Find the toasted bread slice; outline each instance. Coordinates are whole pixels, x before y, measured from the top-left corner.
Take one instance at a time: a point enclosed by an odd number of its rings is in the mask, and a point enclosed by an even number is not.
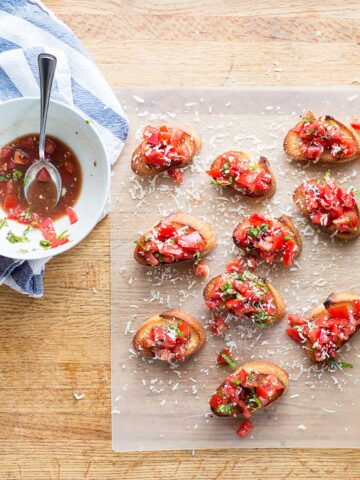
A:
[[[298,248],[294,256],[295,259],[300,255],[302,248],[302,242],[301,237],[299,232],[291,220],[287,215],[282,215],[275,220],[280,223],[286,235],[293,239]],[[243,248],[239,241],[237,240],[238,234],[242,230],[250,227],[250,223],[249,218],[245,218],[244,220],[235,227],[233,234],[233,240],[235,244],[238,248]],[[255,250],[250,250],[251,255],[258,255],[257,249],[253,249]]]
[[[280,295],[270,282],[266,279],[262,279],[265,283],[271,295],[273,303],[275,306],[276,312],[275,310],[274,318],[269,320],[264,320],[264,323],[270,324],[280,320],[283,318],[286,312],[286,308],[284,303]],[[222,279],[223,275],[218,275],[208,282],[204,290],[203,294],[205,301],[209,300],[217,286]],[[225,302],[221,302],[217,309],[221,313],[225,314],[229,312],[229,310],[226,305]]]
[[[270,164],[266,157],[260,156],[258,162],[256,162],[261,171],[267,173],[271,176],[271,182],[269,191],[265,192],[257,190],[253,192],[248,192],[244,189],[236,186],[235,182],[227,186],[248,196],[257,198],[261,197],[266,198],[271,198],[275,194],[276,190],[276,179],[270,167]],[[246,163],[253,164],[254,162],[248,154],[244,152],[240,151],[229,151],[220,155],[213,161],[211,165],[210,170],[214,169],[221,168],[222,160],[225,154],[229,155],[232,154],[237,157],[238,157]]]
[[[179,228],[183,226],[189,226],[193,230],[198,232],[205,241],[205,248],[200,251],[201,258],[214,248],[216,244],[216,236],[214,231],[211,226],[197,217],[192,216],[180,211],[171,214],[164,218],[163,220],[172,224],[175,228]],[[134,257],[137,262],[142,265],[151,266],[147,262],[144,256],[140,255],[135,248],[134,253]],[[145,234],[140,237],[140,242],[144,241]],[[154,228],[155,228],[161,223],[159,222]]]
[[[360,221],[355,231],[347,232],[336,232],[337,229],[335,225],[331,225],[326,227],[318,225],[321,229],[331,235],[335,234],[334,237],[346,240],[352,240],[357,238],[360,234]],[[311,222],[310,216],[307,211],[305,200],[305,197],[303,189],[303,183],[295,189],[293,196],[293,201],[303,215],[307,217]],[[319,179],[312,179],[305,182],[309,184],[316,185],[319,181]],[[356,203],[355,208],[355,212],[360,220],[360,213],[358,205]],[[336,186],[338,184],[335,182]]]
[[[200,135],[190,127],[186,126],[175,126],[165,125],[170,129],[181,129],[185,134],[184,140],[190,153],[189,158],[186,162],[180,162],[175,165],[157,167],[148,165],[144,160],[141,154],[141,147],[144,141],[136,148],[132,155],[131,163],[131,167],[134,172],[135,173],[141,176],[153,176],[173,168],[182,168],[192,162],[194,156],[200,151],[202,143]]]
[[[277,365],[272,363],[260,360],[253,360],[245,363],[238,367],[230,376],[231,377],[236,376],[242,370],[249,374],[253,372],[259,373],[267,375],[273,375],[281,382],[285,389],[277,391],[271,399],[268,404],[260,408],[261,409],[265,408],[276,401],[287,391],[289,382],[289,377],[286,371]],[[213,407],[211,405],[211,410],[215,415],[223,417],[233,416],[237,416],[240,412],[235,408],[233,412],[228,414],[219,412]],[[220,393],[221,389],[225,382],[224,382],[217,388],[217,393]]]
[[[324,303],[319,305],[312,310],[305,318],[312,320],[323,316],[330,307],[337,306],[345,305],[351,307],[352,303],[356,300],[360,301],[360,295],[356,295],[351,293],[331,293]],[[311,342],[308,339],[305,344],[305,348],[306,354],[311,361],[317,362],[313,351]],[[358,331],[360,327],[360,322],[353,334],[351,334],[347,340],[341,340],[337,345],[337,349],[339,349],[348,342],[353,335]]]
[[[333,122],[337,124],[339,127],[343,136],[349,138],[355,142],[356,146],[355,152],[350,155],[346,155],[338,159],[332,157],[329,150],[324,150],[318,161],[325,163],[344,163],[352,161],[360,157],[360,138],[355,129],[350,126],[348,127],[339,121],[331,117]],[[297,131],[296,133],[295,128],[290,129],[285,137],[283,145],[285,153],[292,159],[306,162],[315,161],[306,157],[301,149],[302,141]]]
[[[167,326],[172,325],[176,326],[179,321],[187,323],[190,329],[191,334],[185,352],[185,358],[191,356],[202,348],[206,340],[206,334],[204,329],[200,322],[196,319],[182,310],[180,309],[170,309],[156,316],[150,318],[144,322],[135,334],[133,341],[134,349],[141,355],[145,357],[154,357],[155,355],[151,348],[147,348],[143,346],[143,339],[148,338],[151,329],[155,326]]]

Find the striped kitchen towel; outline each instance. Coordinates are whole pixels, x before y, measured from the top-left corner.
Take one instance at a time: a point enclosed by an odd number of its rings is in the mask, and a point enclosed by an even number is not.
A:
[[[58,60],[52,97],[76,108],[92,120],[92,124],[104,142],[109,162],[114,165],[123,147],[128,133],[128,123],[118,100],[78,39],[70,29],[53,15],[39,0],[0,0],[0,102],[19,97],[39,95],[39,81],[37,68],[37,56],[44,51],[55,55]],[[35,297],[43,296],[43,276],[46,260],[23,261],[0,257],[0,284],[4,283],[22,293]]]

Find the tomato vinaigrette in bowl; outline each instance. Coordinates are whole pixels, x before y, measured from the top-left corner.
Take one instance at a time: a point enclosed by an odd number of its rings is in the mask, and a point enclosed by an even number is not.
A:
[[[13,220],[28,226],[22,237],[13,235],[10,230],[6,238],[9,242],[16,243],[26,241],[26,233],[31,228],[39,228],[45,240],[40,241],[40,246],[44,248],[54,248],[69,241],[67,232],[57,233],[52,222],[68,214],[71,225],[78,220],[76,213],[73,208],[80,194],[82,183],[82,172],[80,163],[72,149],[60,140],[52,136],[47,135],[45,145],[45,156],[59,171],[62,183],[62,189],[58,203],[54,206],[55,187],[46,169],[41,169],[29,189],[30,206],[26,200],[24,194],[24,186],[28,180],[26,173],[28,169],[39,157],[39,134],[26,134],[8,143],[0,149],[0,208],[5,212],[6,218],[1,221],[2,227],[9,220]]]

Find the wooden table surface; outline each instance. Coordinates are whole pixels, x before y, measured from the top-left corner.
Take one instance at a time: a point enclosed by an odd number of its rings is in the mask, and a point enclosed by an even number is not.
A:
[[[255,479],[360,479],[360,453],[355,450],[234,450],[183,452],[114,454],[111,449],[109,231],[110,221],[106,218],[82,244],[51,262],[47,267],[45,278],[46,295],[40,300],[24,298],[4,287],[0,288],[0,479],[140,479],[144,478],[209,479],[251,478]],[[201,85],[280,84],[350,83],[360,80],[360,5],[358,0],[297,1],[251,0],[45,0],[45,4],[77,33],[112,86]],[[86,395],[82,400],[75,400],[74,393]]]

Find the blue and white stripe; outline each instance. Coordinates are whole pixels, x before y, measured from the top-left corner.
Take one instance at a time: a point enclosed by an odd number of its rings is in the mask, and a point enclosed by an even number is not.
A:
[[[39,96],[37,57],[43,51],[54,54],[58,60],[56,75],[54,83],[52,98],[64,102],[79,110],[92,120],[94,126],[104,142],[110,163],[114,164],[123,148],[128,132],[128,121],[117,99],[102,75],[91,60],[87,52],[71,30],[59,20],[39,0],[0,0],[0,101],[26,96]],[[43,292],[42,278],[45,262],[41,260],[27,262],[0,257],[0,284],[4,283],[20,292],[33,296],[41,296]]]

